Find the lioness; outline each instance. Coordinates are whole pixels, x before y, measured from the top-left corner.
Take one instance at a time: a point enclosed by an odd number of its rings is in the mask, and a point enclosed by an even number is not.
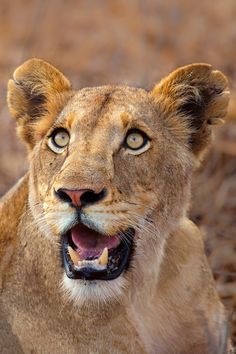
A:
[[[227,347],[226,320],[204,252],[202,239],[198,229],[187,217],[192,174],[202,157],[211,138],[212,126],[219,123],[226,113],[229,96],[226,79],[220,71],[214,71],[208,64],[192,64],[176,70],[156,85],[152,91],[122,86],[106,86],[73,90],[68,80],[56,69],[42,60],[33,59],[26,62],[15,71],[8,87],[8,101],[10,112],[16,118],[19,134],[28,146],[30,167],[28,172],[2,199],[0,207],[0,345],[2,354],[34,353],[47,354],[109,353],[190,354],[224,353]]]

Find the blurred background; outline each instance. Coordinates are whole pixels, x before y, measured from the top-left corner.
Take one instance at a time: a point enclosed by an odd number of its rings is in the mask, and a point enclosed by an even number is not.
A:
[[[6,92],[7,82],[16,67],[31,57],[43,58],[57,67],[68,76],[75,87],[102,85],[107,83],[132,85],[150,88],[161,78],[177,67],[194,62],[206,62],[221,70],[228,76],[232,93],[232,98],[227,123],[216,131],[216,136],[206,160],[195,176],[193,187],[193,196],[190,216],[202,229],[205,240],[206,252],[216,280],[219,293],[228,310],[233,338],[236,342],[236,94],[236,21],[236,0],[197,1],[193,0],[79,0],[0,0],[0,196],[27,170],[27,163],[25,149],[15,136],[15,125],[9,114],[6,102]]]

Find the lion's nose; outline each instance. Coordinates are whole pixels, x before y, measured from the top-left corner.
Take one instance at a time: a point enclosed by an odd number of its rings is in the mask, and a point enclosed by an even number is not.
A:
[[[70,203],[74,206],[77,207],[81,207],[97,203],[97,202],[102,200],[107,194],[107,190],[104,188],[99,192],[95,192],[94,190],[90,189],[83,189],[73,190],[61,188],[56,191],[56,195],[63,201]]]

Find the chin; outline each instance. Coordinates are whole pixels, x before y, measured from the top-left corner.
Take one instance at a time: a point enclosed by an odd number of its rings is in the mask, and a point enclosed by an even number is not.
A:
[[[85,307],[94,306],[98,306],[120,302],[121,302],[125,295],[128,286],[128,282],[125,278],[125,276],[121,275],[115,279],[109,281],[105,280],[92,280],[70,279],[65,272],[64,274],[62,284],[62,289],[68,299],[78,307],[87,306]]]

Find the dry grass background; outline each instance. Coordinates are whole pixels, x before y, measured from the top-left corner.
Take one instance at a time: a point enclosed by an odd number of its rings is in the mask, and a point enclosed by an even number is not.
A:
[[[47,0],[0,0],[0,186],[0,195],[6,191],[27,168],[24,149],[15,137],[14,122],[10,119],[5,99],[7,82],[14,69],[25,60],[31,57],[39,57],[47,60],[62,70],[71,80],[75,87],[98,85],[109,83],[121,83],[149,87],[167,73],[178,66],[193,62],[207,62],[220,69],[229,77],[231,89],[234,91],[236,83],[236,27],[235,23],[236,13],[236,0],[197,1],[193,0],[116,0]],[[217,131],[216,138],[207,158],[194,180],[191,216],[204,232],[206,249],[220,295],[229,311],[233,337],[236,343],[236,97],[232,99],[228,123]]]

